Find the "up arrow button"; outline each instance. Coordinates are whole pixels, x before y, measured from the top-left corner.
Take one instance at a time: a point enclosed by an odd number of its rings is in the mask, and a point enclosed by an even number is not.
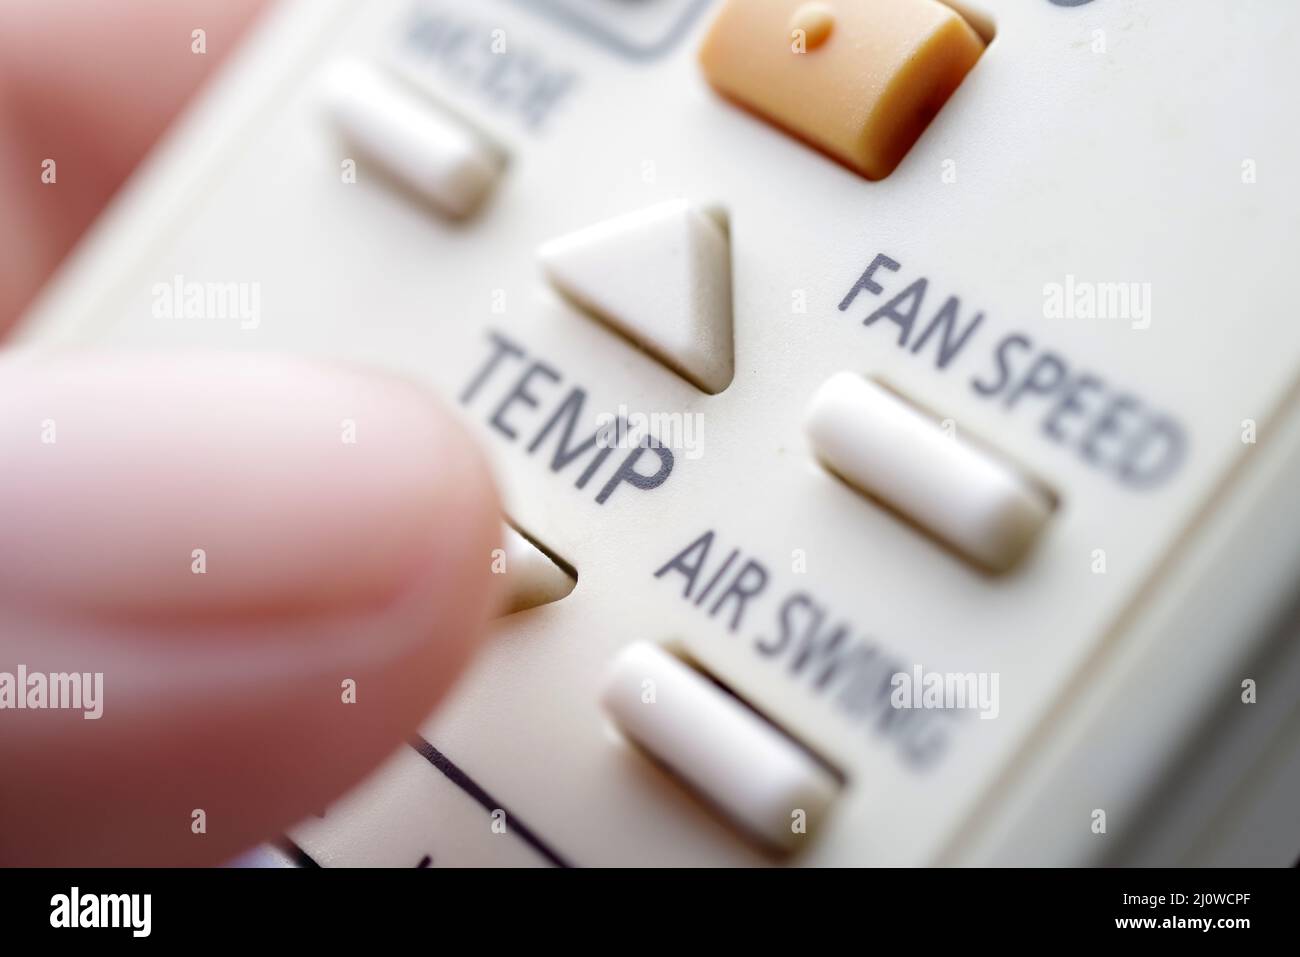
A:
[[[593,225],[543,244],[537,254],[549,280],[575,303],[646,350],[705,392],[720,393],[731,381],[734,371],[729,237],[720,218],[681,199],[651,207]]]

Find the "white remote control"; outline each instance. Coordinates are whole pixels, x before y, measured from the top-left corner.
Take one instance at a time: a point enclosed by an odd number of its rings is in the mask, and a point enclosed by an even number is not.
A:
[[[817,0],[300,0],[279,5],[100,223],[21,329],[27,342],[281,350],[362,360],[418,377],[457,403],[490,452],[516,534],[498,560],[513,585],[511,611],[447,703],[371,780],[290,836],[321,865],[908,865],[980,863],[1293,864],[1300,848],[1300,649],[1286,620],[1300,580],[1300,330],[1292,272],[1300,252],[1299,6],[1262,0]]]

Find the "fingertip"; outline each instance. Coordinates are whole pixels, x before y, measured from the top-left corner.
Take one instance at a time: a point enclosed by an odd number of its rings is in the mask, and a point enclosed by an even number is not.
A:
[[[45,457],[18,433],[0,434],[11,468],[0,504],[0,539],[21,534],[29,512],[45,516],[45,551],[27,562],[32,591],[3,591],[13,650],[31,671],[103,674],[102,716],[92,721],[50,711],[7,712],[10,733],[0,740],[0,764],[24,770],[19,789],[0,789],[0,858],[9,864],[216,864],[324,808],[411,737],[472,655],[499,600],[491,557],[501,543],[501,509],[485,457],[451,411],[421,387],[385,376],[279,358],[99,357],[97,382],[82,359],[53,360],[58,389],[44,391],[52,366],[32,361],[0,383],[0,393],[18,408],[62,399],[58,454]],[[134,405],[168,374],[164,393],[183,430],[172,430]],[[220,542],[204,575],[193,575],[190,555],[195,533]],[[92,500],[84,521],[47,521],[78,494]],[[170,519],[127,542],[108,533],[159,514]],[[340,409],[357,410],[356,446],[340,451]],[[241,400],[207,405],[190,400],[235,381]],[[93,404],[67,384],[101,386],[115,398]],[[173,562],[185,575],[171,595],[158,587]],[[271,386],[293,393],[295,402],[268,408]],[[118,577],[111,592],[90,587],[109,572]],[[150,467],[167,473],[157,487],[140,471]],[[111,528],[93,525],[100,514],[117,516]],[[83,553],[108,548],[110,565]],[[192,512],[205,517],[198,527],[183,524]],[[114,473],[124,456],[135,468]]]

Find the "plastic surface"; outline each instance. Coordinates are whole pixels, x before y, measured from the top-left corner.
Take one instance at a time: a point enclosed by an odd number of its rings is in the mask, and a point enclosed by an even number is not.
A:
[[[761,717],[678,658],[650,643],[639,643],[626,648],[612,663],[602,694],[601,703],[620,729],[657,759],[699,790],[723,815],[766,844],[784,851],[794,850],[823,819],[839,789],[837,780],[827,769]]]
[[[342,133],[386,172],[456,218],[466,216],[478,206],[499,175],[500,159],[468,127],[372,67],[348,58],[329,65],[322,83],[328,107]]]
[[[855,486],[882,499],[965,554],[993,570],[1004,570],[1016,562],[1050,516],[1051,503],[1046,495],[988,452],[977,448],[944,428],[882,387],[854,373],[841,373],[828,380],[815,395],[809,407],[807,429],[816,454],[835,472]]]
[[[507,525],[504,530],[505,540],[503,554],[493,557],[500,562],[500,573],[506,576],[506,586],[502,614],[509,614],[557,601],[570,593],[576,584],[573,578],[535,545],[513,528]]]
[[[723,228],[711,216],[682,199],[632,212],[543,243],[537,255],[550,280],[568,296],[652,352],[706,392],[717,393],[726,387],[733,375],[731,275],[727,237]]]
[[[984,51],[984,41],[960,15],[936,0],[835,0],[826,3],[803,0],[727,0],[718,15],[699,54],[704,74],[719,91],[823,150],[871,180],[889,176]]]

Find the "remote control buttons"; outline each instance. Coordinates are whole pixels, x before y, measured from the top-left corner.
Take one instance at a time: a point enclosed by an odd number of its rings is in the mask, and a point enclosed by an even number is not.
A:
[[[954,9],[932,0],[728,0],[712,26],[699,55],[707,79],[719,91],[811,143],[871,180],[883,178],[896,166],[984,51],[984,41]]]
[[[976,562],[998,572],[1012,566],[1036,536],[1055,506],[1051,497],[1008,465],[954,436],[898,396],[854,373],[844,372],[829,379],[814,396],[807,415],[807,431],[820,461],[850,484],[880,499]]]
[[[501,615],[506,615],[556,601],[568,595],[577,583],[572,574],[511,526],[504,527],[504,554],[493,558],[501,561],[507,584]]]
[[[820,823],[841,786],[838,778],[801,746],[697,670],[655,645],[639,642],[624,649],[613,662],[602,696],[603,706],[624,734],[680,777],[746,831],[775,849],[790,850],[808,837],[794,823],[805,820],[810,830]]]
[[[405,85],[359,61],[347,60],[332,64],[324,83],[327,106],[339,130],[366,156],[382,166],[386,173],[452,217],[465,217],[478,206],[497,179],[502,167],[502,157],[465,124]]]
[[[725,226],[710,213],[681,200],[661,204],[582,229],[541,245],[537,255],[550,281],[573,301],[650,352],[702,390],[713,394],[724,390],[733,376],[732,314],[729,240]]]

